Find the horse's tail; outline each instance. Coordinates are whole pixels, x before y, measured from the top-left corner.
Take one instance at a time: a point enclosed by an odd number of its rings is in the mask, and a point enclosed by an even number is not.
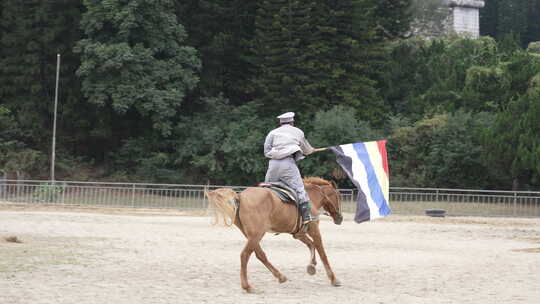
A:
[[[214,217],[213,224],[215,225],[221,223],[220,219],[223,219],[223,224],[226,226],[232,226],[234,222],[236,216],[240,201],[240,196],[230,188],[220,188],[210,192],[205,191],[205,195],[208,197],[209,203],[208,209],[213,213]]]

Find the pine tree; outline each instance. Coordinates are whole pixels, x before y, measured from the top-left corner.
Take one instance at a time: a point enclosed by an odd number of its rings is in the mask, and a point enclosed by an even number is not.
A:
[[[526,47],[530,41],[540,41],[540,25],[538,21],[540,17],[540,2],[527,0],[488,0],[484,8],[480,10],[480,27],[481,35],[488,35],[500,40],[506,35],[511,34],[519,37],[522,46]]]
[[[362,118],[376,119],[383,109],[374,87],[375,83],[370,77],[369,66],[364,63],[372,55],[375,31],[369,21],[355,21],[358,16],[373,16],[368,2],[340,1],[299,1],[267,0],[262,3],[256,19],[256,34],[254,42],[255,65],[260,70],[254,84],[259,90],[258,103],[262,112],[272,111],[276,112],[289,110],[312,114],[321,109],[328,109],[335,105],[347,105],[357,109]]]
[[[259,91],[260,97],[258,101],[262,112],[273,109],[280,111],[288,110],[297,111],[309,103],[310,96],[302,95],[302,86],[309,85],[310,78],[306,70],[307,51],[306,46],[312,35],[313,23],[311,15],[313,8],[307,1],[299,0],[265,0],[260,4],[255,23],[256,27],[253,52],[255,56],[254,64],[258,69],[258,76],[254,81],[255,86]]]
[[[377,17],[374,21],[376,22],[378,35],[387,39],[403,38],[409,31],[412,18],[412,14],[410,9],[412,4],[412,0],[377,0],[375,6],[375,14]]]
[[[529,6],[527,10],[528,14],[527,21],[528,19],[526,32],[523,34],[523,38],[524,44],[528,44],[528,43],[536,41],[540,41],[540,22],[537,21],[540,20],[540,1],[529,1],[528,4]]]
[[[250,101],[253,90],[248,84],[252,78],[253,72],[249,61],[250,53],[250,47],[249,43],[252,39],[254,34],[255,13],[257,8],[257,1],[229,0],[191,0],[187,1],[177,1],[177,14],[180,18],[188,34],[187,43],[199,50],[201,59],[204,63],[201,72],[201,80],[194,98],[223,95],[234,105],[240,105]]]
[[[491,0],[489,1],[485,1],[485,7],[480,10],[480,35],[487,35],[496,38],[497,36],[498,20],[499,0]]]

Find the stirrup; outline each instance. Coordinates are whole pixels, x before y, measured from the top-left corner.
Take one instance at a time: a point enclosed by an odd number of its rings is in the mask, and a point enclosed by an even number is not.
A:
[[[311,222],[315,221],[315,218],[311,216],[310,216],[306,219],[302,219],[302,225],[306,225],[310,223]]]
[[[319,218],[319,216],[315,216],[309,215],[309,216],[306,220],[302,219],[302,225],[306,225],[314,221],[317,221]]]
[[[310,223],[318,220],[319,218],[318,216],[314,216],[310,215],[308,219],[305,222],[302,218],[301,224],[300,222],[300,227],[297,233],[299,235],[306,234],[309,229]]]

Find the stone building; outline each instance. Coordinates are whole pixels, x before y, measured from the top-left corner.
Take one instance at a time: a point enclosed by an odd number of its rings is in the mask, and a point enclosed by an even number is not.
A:
[[[484,1],[472,0],[446,0],[447,4],[451,11],[449,18],[450,29],[449,30],[461,35],[465,35],[476,38],[479,37],[480,32],[479,17],[479,10],[485,6]]]
[[[429,38],[434,38],[443,36],[449,34],[456,34],[475,38],[480,36],[479,15],[480,9],[484,7],[485,2],[478,0],[415,0],[413,3],[413,9],[415,17],[412,24],[411,33],[416,36],[421,36]]]

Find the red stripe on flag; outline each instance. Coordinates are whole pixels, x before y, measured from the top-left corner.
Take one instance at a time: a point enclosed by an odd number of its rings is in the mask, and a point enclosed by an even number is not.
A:
[[[389,170],[388,166],[387,153],[385,143],[386,145],[386,140],[379,140],[381,141],[377,141],[378,148],[382,159],[384,171],[386,172],[387,176],[388,178],[389,176]]]

